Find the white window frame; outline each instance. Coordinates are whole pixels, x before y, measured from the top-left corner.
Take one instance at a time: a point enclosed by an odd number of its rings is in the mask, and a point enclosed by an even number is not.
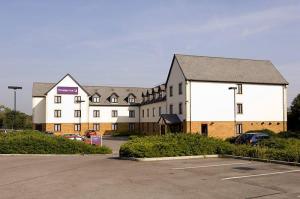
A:
[[[61,132],[61,124],[54,124],[54,132]]]
[[[114,131],[118,130],[118,124],[117,123],[113,123],[112,126],[112,130]]]
[[[129,118],[135,118],[135,110],[129,110]]]
[[[81,131],[81,124],[77,123],[75,124],[74,125],[74,131],[78,131],[77,132]]]
[[[93,130],[95,131],[99,131],[100,129],[100,123],[93,123]]]
[[[57,118],[61,118],[61,110],[57,110],[59,109],[55,110],[54,111],[54,117]]]
[[[241,84],[237,84],[237,94],[243,94],[243,85]]]
[[[112,110],[112,117],[115,117],[113,118],[118,117],[118,110]]]
[[[74,96],[74,103],[81,103],[81,96]]]
[[[92,102],[95,103],[100,103],[100,97],[97,95],[96,95],[92,97]]]
[[[74,110],[74,117],[77,118],[81,118],[81,110]],[[79,113],[79,114],[78,115],[78,113]]]
[[[54,96],[54,103],[57,104],[61,104],[61,101],[62,97],[60,96]],[[58,101],[58,99],[59,99],[59,100]]]
[[[100,110],[93,110],[93,117],[95,118],[99,118],[100,116]]]
[[[237,114],[243,114],[243,104],[241,103],[237,103],[236,107],[237,105]]]
[[[243,132],[243,124],[241,123],[237,123],[236,126],[236,133],[238,134],[242,134]]]

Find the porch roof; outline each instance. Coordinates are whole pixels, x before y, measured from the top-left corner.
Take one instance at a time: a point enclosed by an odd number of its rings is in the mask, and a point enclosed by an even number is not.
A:
[[[158,122],[158,124],[161,120],[166,124],[176,124],[181,123],[181,121],[177,114],[162,114],[159,119]]]

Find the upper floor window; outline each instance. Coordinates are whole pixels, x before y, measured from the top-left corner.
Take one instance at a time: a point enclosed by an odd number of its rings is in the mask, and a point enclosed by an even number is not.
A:
[[[128,103],[135,103],[135,97],[133,95],[129,95],[128,98]]]
[[[143,109],[142,111],[142,117],[146,116],[145,115],[145,111]]]
[[[155,108],[153,108],[152,111],[152,116],[155,117]]]
[[[81,110],[75,110],[74,113],[74,117],[81,117]]]
[[[54,103],[61,103],[61,96],[54,96]]]
[[[149,109],[147,109],[147,117],[149,117]]]
[[[81,96],[75,96],[74,98],[74,102],[77,103],[81,103]]]
[[[118,103],[118,95],[115,93],[113,93],[110,97],[110,102],[113,103]]]
[[[61,117],[61,110],[54,110],[54,117],[59,118]]]
[[[172,97],[173,95],[173,86],[170,86],[169,89],[169,96]]]
[[[100,110],[93,110],[93,117],[100,117]]]
[[[237,87],[237,94],[242,94],[243,93],[243,89],[242,84],[238,84]]]
[[[169,113],[172,114],[173,114],[173,105],[171,103],[169,106]]]
[[[134,118],[135,116],[135,111],[133,110],[129,110],[129,116],[130,118]]]
[[[160,106],[159,108],[159,116],[161,116],[162,112],[162,110]]]
[[[182,103],[179,103],[179,114],[182,114],[183,110],[182,112]]]
[[[237,113],[239,114],[243,114],[243,104],[241,103],[237,103]]]
[[[112,110],[112,117],[118,117],[118,111],[116,110]]]
[[[96,95],[92,97],[92,102],[95,103],[100,103],[100,97],[97,95]]]
[[[181,95],[182,93],[182,83],[179,83],[178,87],[179,85],[178,90],[178,94]]]

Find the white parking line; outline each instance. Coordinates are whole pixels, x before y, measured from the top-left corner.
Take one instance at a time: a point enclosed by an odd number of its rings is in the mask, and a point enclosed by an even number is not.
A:
[[[250,175],[242,176],[230,177],[224,178],[221,180],[227,180],[236,179],[249,178],[254,177],[265,176],[276,175],[288,173],[300,172],[300,170],[292,170],[288,171],[277,172],[269,173],[260,174]]]
[[[171,169],[177,170],[192,169],[201,168],[216,167],[225,166],[238,165],[253,164],[250,162],[241,162],[237,163],[230,163],[222,164],[206,165],[197,166],[189,167],[173,168]]]

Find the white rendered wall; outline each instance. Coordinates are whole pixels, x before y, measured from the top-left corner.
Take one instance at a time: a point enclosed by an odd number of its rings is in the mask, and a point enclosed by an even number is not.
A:
[[[139,107],[135,106],[127,107],[129,106],[90,106],[89,109],[89,119],[90,123],[118,123],[122,122],[129,123],[138,123],[139,121]],[[100,117],[93,117],[93,111],[96,110],[100,110]],[[134,110],[135,112],[135,117],[133,118],[129,118],[129,110]],[[118,117],[112,117],[112,110],[117,110],[118,112]]]
[[[166,101],[162,101],[164,102],[160,102],[144,105],[140,107],[140,122],[158,122],[159,118],[160,118],[159,113],[159,107],[161,107],[161,114],[167,113],[166,112]],[[155,108],[155,115],[153,118],[153,108]],[[147,117],[147,109],[149,109],[149,117]],[[142,112],[144,109],[144,116],[143,118]]]
[[[166,86],[167,92],[167,105],[166,103],[167,108],[167,112],[170,113],[169,110],[169,105],[172,104],[173,106],[173,114],[177,114],[181,120],[187,119],[186,118],[186,103],[185,105],[186,97],[186,82],[183,74],[175,58],[174,62],[173,63],[172,70],[171,68],[169,79]],[[182,83],[182,93],[180,96],[178,91],[179,86],[179,83]],[[171,98],[170,95],[169,90],[170,86],[173,86],[173,95]],[[180,116],[179,113],[179,103],[182,103],[182,113]]]
[[[49,92],[46,97],[46,122],[49,123],[78,123],[80,122],[80,118],[75,118],[74,115],[74,110],[80,110],[80,103],[75,103],[74,101],[74,97],[77,96],[81,96],[81,100],[86,101],[82,103],[81,104],[81,123],[85,123],[88,122],[88,113],[89,99],[87,94],[81,89],[77,83],[72,80],[73,79],[68,76],[67,75],[64,79]],[[68,94],[57,94],[57,87],[60,87],[58,86],[69,87],[78,87],[78,95]],[[61,110],[61,118],[55,118],[54,115],[54,110],[57,110]],[[61,103],[59,104],[55,104],[54,101],[54,96],[61,96]]]
[[[34,124],[37,124],[46,123],[46,98],[44,97],[33,97],[32,100],[32,119]]]
[[[243,94],[236,94],[236,103],[243,103],[243,114],[237,114],[237,121],[283,121],[283,113],[286,113],[286,91],[283,95],[283,86],[276,85],[243,84]],[[236,86],[236,84],[224,83],[191,82],[191,113],[192,121],[234,121],[234,115],[233,90],[228,90],[229,87]],[[286,115],[284,119],[286,122]]]

